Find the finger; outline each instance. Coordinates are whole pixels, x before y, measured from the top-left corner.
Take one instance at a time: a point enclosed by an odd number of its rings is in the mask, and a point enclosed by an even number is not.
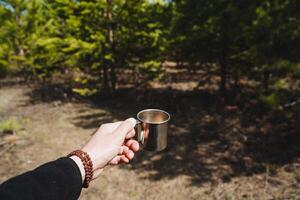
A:
[[[123,146],[120,147],[119,155],[125,154],[129,151],[129,147],[123,145]]]
[[[117,121],[119,122],[107,123],[103,124],[94,131],[91,135],[97,134],[96,133],[101,131],[101,130],[107,133],[111,133],[123,122],[121,121]]]
[[[124,155],[123,156],[122,154],[121,159],[124,163],[129,163],[129,159]]]
[[[136,140],[130,139],[132,140],[128,140],[126,143],[127,148],[128,147],[135,152],[137,152],[139,149],[139,144]]]
[[[122,122],[123,121],[120,121],[116,122],[106,124],[110,127],[110,128],[112,131],[113,132]]]
[[[135,131],[133,128],[128,134],[127,132],[126,139],[130,139],[130,138],[134,137],[135,133]]]
[[[134,130],[135,123],[136,125],[136,120],[134,118],[130,118],[128,119],[123,122],[115,129],[114,134],[115,134],[119,137],[125,138],[128,132],[129,133],[133,128]]]
[[[112,132],[123,122],[121,121],[117,121],[119,122],[107,123],[103,124],[99,127],[106,130],[104,131],[106,131],[110,130],[108,131]]]
[[[130,150],[125,154],[128,159],[128,160],[132,160],[134,156],[134,152]]]
[[[115,157],[108,163],[114,165],[115,165],[119,163],[120,163],[121,159],[121,157],[123,156],[119,155]]]

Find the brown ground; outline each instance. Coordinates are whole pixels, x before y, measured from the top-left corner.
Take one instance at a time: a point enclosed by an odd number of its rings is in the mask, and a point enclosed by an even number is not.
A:
[[[168,150],[158,153],[139,152],[134,161],[130,164],[106,169],[100,178],[92,183],[91,187],[83,192],[80,199],[84,200],[105,199],[216,199],[300,199],[300,164],[298,164],[300,141],[298,136],[293,135],[270,137],[262,134],[272,132],[276,127],[272,124],[262,125],[251,115],[234,106],[223,108],[219,105],[219,98],[211,92],[201,90],[191,91],[190,87],[196,87],[198,83],[192,81],[183,83],[173,77],[173,84],[160,87],[153,82],[150,89],[142,90],[120,89],[115,95],[107,96],[98,96],[88,100],[73,100],[58,85],[36,86],[17,85],[1,86],[0,91],[0,120],[15,116],[23,127],[18,136],[21,140],[11,147],[8,145],[0,146],[0,182],[39,165],[64,155],[82,145],[90,136],[97,126],[102,123],[126,118],[134,115],[138,110],[149,107],[158,107],[169,111],[172,116],[170,128]]]

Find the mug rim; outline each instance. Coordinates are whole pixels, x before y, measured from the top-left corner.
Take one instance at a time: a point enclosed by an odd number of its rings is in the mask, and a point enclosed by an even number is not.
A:
[[[142,122],[150,124],[162,124],[168,122],[170,119],[171,118],[169,113],[163,110],[159,109],[149,108],[151,109],[146,109],[142,110],[137,113],[137,119]],[[144,112],[148,112],[146,111],[156,111],[161,112],[167,115],[168,118],[165,120],[161,122],[147,122],[143,120],[139,117],[140,114]]]

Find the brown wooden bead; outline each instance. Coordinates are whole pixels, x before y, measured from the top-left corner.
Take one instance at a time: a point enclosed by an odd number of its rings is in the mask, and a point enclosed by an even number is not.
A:
[[[93,177],[93,164],[89,155],[85,152],[81,150],[76,150],[67,155],[69,156],[67,157],[76,156],[81,160],[84,167],[85,173],[85,178],[83,183],[83,187],[86,188],[88,188],[89,184]]]

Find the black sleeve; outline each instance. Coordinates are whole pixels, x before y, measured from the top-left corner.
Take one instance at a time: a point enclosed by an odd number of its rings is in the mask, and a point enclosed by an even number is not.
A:
[[[73,200],[78,199],[82,188],[82,181],[81,174],[77,165],[72,159],[68,158],[61,158],[55,161],[47,163],[39,167],[34,170],[25,173],[8,180],[0,185],[0,199],[3,200],[69,200]]]

